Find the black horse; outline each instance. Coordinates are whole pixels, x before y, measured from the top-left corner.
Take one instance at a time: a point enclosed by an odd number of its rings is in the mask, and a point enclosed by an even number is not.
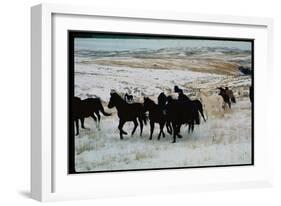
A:
[[[138,125],[137,118],[140,124],[140,136],[142,136],[143,127],[143,123],[146,124],[146,117],[143,105],[140,103],[128,103],[116,93],[115,92],[110,94],[111,95],[110,100],[108,106],[110,108],[116,107],[119,119],[119,123],[118,128],[120,131],[120,137],[121,141],[123,138],[123,134],[127,135],[127,133],[123,129],[124,124],[129,121],[133,121],[134,125],[131,135],[133,135]]]
[[[232,90],[231,90],[227,87],[225,87],[225,89],[221,87],[220,87],[216,89],[219,89],[219,95],[221,95],[223,99],[225,104],[228,104],[229,108],[231,108],[231,102],[234,103],[236,103],[236,99],[235,98]],[[224,107],[225,109],[225,106]]]
[[[158,140],[160,140],[161,134],[165,137],[165,134],[163,130],[164,127],[166,122],[166,116],[161,106],[157,105],[154,101],[147,97],[144,97],[144,107],[145,111],[149,111],[150,127],[150,139],[151,141],[154,130],[154,124],[159,122],[160,130],[158,137]]]
[[[100,121],[100,117],[101,119],[99,112],[106,116],[110,116],[111,114],[105,112],[103,107],[99,98],[89,98],[82,100],[78,97],[74,97],[72,101],[73,119],[75,121],[76,125],[76,135],[80,134],[79,133],[79,119],[81,122],[81,127],[85,129],[84,124],[84,119],[88,117],[92,117],[97,123],[97,124],[99,128]]]
[[[206,119],[204,115],[203,108],[203,106],[200,100],[196,99],[197,100],[192,100],[186,95],[182,92],[179,92],[178,100],[183,101],[189,101],[193,103],[197,108],[201,115],[204,121],[206,121]],[[199,120],[198,122],[197,120],[196,124],[200,124]]]
[[[158,105],[163,109],[165,109],[165,107],[167,100],[167,96],[163,93],[165,92],[161,92],[158,97]]]
[[[173,133],[173,143],[177,142],[176,141],[176,137],[182,138],[180,134],[179,134],[181,126],[184,124],[188,124],[189,126],[189,130],[193,131],[194,127],[194,123],[196,122],[200,123],[200,119],[198,109],[196,105],[192,102],[191,101],[187,101],[175,100],[170,97],[167,97],[168,103],[166,106],[167,110],[167,120],[172,123]]]

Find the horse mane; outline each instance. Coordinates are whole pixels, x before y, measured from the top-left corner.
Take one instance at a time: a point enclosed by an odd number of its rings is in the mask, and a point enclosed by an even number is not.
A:
[[[76,96],[74,96],[73,99],[75,101],[81,101],[81,98]]]
[[[165,105],[167,98],[167,97],[164,92],[162,92],[158,95],[157,100],[158,105]]]
[[[148,97],[145,97],[145,100],[150,102],[156,105],[156,104],[153,100]]]
[[[122,102],[127,102],[116,92],[111,92],[110,95],[116,97],[120,100],[122,100]]]
[[[167,97],[164,92],[162,92],[158,95],[158,99],[160,97],[165,97],[166,98]]]
[[[168,96],[167,97],[167,102],[172,102],[170,101],[176,100],[170,95]]]

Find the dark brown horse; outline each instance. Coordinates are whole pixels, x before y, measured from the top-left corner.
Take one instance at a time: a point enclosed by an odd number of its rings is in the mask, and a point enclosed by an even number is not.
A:
[[[112,115],[111,114],[105,112],[100,99],[98,98],[89,98],[82,100],[78,97],[74,97],[72,101],[72,110],[73,119],[76,124],[76,135],[80,134],[79,133],[79,119],[81,122],[81,127],[85,129],[84,124],[84,119],[88,117],[92,117],[97,123],[98,128],[99,128],[100,120],[101,117],[99,113],[100,111],[103,115],[108,116]]]

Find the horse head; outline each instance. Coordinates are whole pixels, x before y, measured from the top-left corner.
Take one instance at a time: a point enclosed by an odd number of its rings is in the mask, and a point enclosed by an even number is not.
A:
[[[171,97],[170,94],[167,98],[167,102],[170,103],[173,101],[172,95]]]
[[[116,106],[121,105],[119,104],[125,101],[115,92],[111,92],[110,94],[110,98],[108,106],[108,108],[112,108]]]
[[[179,86],[174,86],[174,92],[177,93],[183,93],[183,90],[178,87]]]
[[[225,89],[224,89],[221,87],[217,87],[217,88],[219,91],[219,95],[224,95],[225,93]]]
[[[165,105],[167,100],[167,97],[164,92],[161,92],[158,97],[158,104],[161,105]]]
[[[144,97],[144,102],[143,106],[146,112],[147,111],[151,111],[155,109],[156,106],[157,108],[157,105],[153,100],[148,97]]]
[[[144,97],[144,101],[143,105],[146,112],[148,109],[148,104],[149,98],[148,97]]]

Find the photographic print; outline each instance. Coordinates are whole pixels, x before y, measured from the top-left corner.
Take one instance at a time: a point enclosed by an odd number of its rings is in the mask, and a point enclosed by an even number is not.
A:
[[[69,80],[68,84],[69,92],[68,104],[69,110],[69,122],[68,169],[69,173],[103,172],[185,168],[254,165],[253,147],[254,141],[253,127],[254,63],[254,41],[250,39],[240,39],[182,36],[110,33],[69,31],[69,59]]]

